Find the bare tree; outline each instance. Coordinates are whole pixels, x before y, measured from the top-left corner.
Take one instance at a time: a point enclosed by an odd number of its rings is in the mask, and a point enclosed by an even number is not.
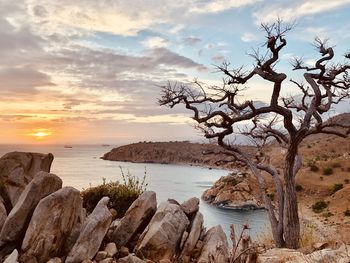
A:
[[[324,121],[321,115],[329,111],[333,105],[349,97],[350,86],[349,69],[350,54],[346,54],[343,63],[331,64],[334,56],[333,48],[327,46],[327,42],[316,38],[315,45],[321,56],[312,68],[304,65],[302,59],[295,58],[292,63],[293,70],[304,70],[303,76],[305,84],[292,80],[293,85],[300,90],[301,96],[294,96],[282,97],[281,92],[282,84],[287,78],[286,74],[277,72],[274,66],[278,63],[281,50],[287,45],[285,35],[294,26],[285,24],[279,20],[275,23],[262,25],[263,30],[267,33],[266,52],[263,56],[259,51],[254,51],[251,55],[255,61],[254,69],[246,72],[243,67],[230,70],[227,62],[217,68],[224,76],[222,85],[218,86],[206,85],[196,80],[190,85],[169,83],[162,88],[159,104],[173,107],[178,104],[182,104],[193,113],[193,119],[198,123],[198,127],[203,131],[206,138],[216,140],[226,154],[230,154],[234,160],[245,164],[256,178],[264,201],[267,208],[275,242],[278,247],[299,248],[300,229],[298,213],[297,197],[295,187],[295,177],[302,164],[298,149],[302,141],[310,135],[321,133],[332,134],[342,137],[347,137],[350,131],[350,127],[330,120]],[[239,97],[245,88],[245,84],[254,77],[259,77],[271,83],[273,87],[270,103],[264,104],[248,100],[240,102]],[[264,145],[273,141],[285,150],[283,174],[279,175],[277,168],[272,165],[269,157],[262,150]],[[248,137],[255,145],[257,154],[253,155],[244,150],[240,145],[236,144],[234,138],[239,134]],[[276,206],[275,208],[267,192],[266,174],[272,176],[276,192]]]

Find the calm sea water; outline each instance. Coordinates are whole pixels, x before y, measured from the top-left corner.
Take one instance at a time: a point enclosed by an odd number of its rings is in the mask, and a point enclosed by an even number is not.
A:
[[[125,172],[129,171],[131,174],[142,178],[146,168],[146,181],[148,184],[147,190],[154,190],[157,194],[157,199],[158,203],[169,198],[175,199],[181,203],[191,197],[195,196],[199,198],[204,190],[208,188],[217,180],[222,176],[226,176],[229,171],[188,166],[153,164],[142,164],[122,162],[106,161],[99,158],[113,147],[108,147],[85,145],[73,146],[73,148],[65,148],[61,145],[0,145],[0,156],[11,151],[26,151],[46,153],[52,152],[55,158],[52,167],[51,172],[61,177],[65,186],[72,186],[80,190],[91,186],[95,186],[102,183],[104,177],[108,182],[122,179],[119,165]],[[237,232],[243,224],[249,223],[251,228],[250,235],[255,238],[266,233],[269,227],[266,212],[262,210],[252,211],[236,211],[220,209],[202,202],[200,203],[200,210],[204,216],[205,226],[209,228],[218,224],[221,224],[227,234],[228,233],[230,224],[235,224]]]

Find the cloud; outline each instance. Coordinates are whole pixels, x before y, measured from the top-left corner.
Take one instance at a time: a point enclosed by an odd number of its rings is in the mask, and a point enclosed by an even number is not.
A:
[[[185,45],[193,46],[199,43],[200,41],[201,43],[201,39],[197,37],[191,36],[189,37],[187,37],[183,38],[183,41]]]
[[[249,32],[244,33],[241,37],[241,40],[244,42],[251,42],[257,40],[257,39],[256,35],[253,34]]]
[[[151,37],[141,42],[145,47],[150,48],[155,48],[164,47],[168,46],[169,41],[166,39],[159,37]]]
[[[292,21],[298,18],[332,11],[340,8],[349,4],[350,4],[350,0],[335,0],[331,1],[325,0],[297,0],[299,1],[287,2],[280,2],[274,4],[268,5],[268,7],[258,11],[253,14],[256,20],[256,23],[259,24],[262,22],[274,22],[279,17],[286,21]]]
[[[212,58],[211,58],[215,63],[220,64],[225,61],[225,57],[224,56],[220,54],[215,54],[217,55],[212,56]]]
[[[197,13],[217,13],[232,9],[241,7],[253,4],[257,2],[260,2],[262,0],[220,0],[212,1],[209,0],[205,1],[201,1],[197,2],[194,6],[190,7],[190,12]]]

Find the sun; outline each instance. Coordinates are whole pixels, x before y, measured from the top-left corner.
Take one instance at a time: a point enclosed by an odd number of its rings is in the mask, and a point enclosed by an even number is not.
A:
[[[47,129],[36,129],[36,130],[32,132],[27,134],[28,135],[34,137],[38,140],[41,140],[53,134],[52,133],[52,132]]]

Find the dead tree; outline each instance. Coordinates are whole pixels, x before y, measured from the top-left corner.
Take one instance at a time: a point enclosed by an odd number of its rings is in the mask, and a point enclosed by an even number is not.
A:
[[[162,88],[159,104],[171,107],[182,104],[193,113],[193,119],[198,123],[198,127],[203,131],[206,138],[214,140],[222,147],[224,152],[231,155],[234,159],[246,165],[257,179],[268,213],[274,239],[278,247],[299,248],[300,229],[298,213],[297,197],[295,187],[295,177],[302,164],[298,149],[302,141],[310,135],[321,133],[332,134],[342,137],[347,137],[349,133],[349,127],[339,123],[322,118],[322,114],[329,112],[333,105],[349,97],[350,85],[349,71],[350,67],[350,54],[346,54],[343,63],[331,64],[334,56],[333,48],[327,46],[327,42],[316,38],[315,45],[321,56],[312,68],[304,65],[301,59],[295,58],[292,64],[293,70],[302,70],[305,84],[292,80],[290,81],[300,90],[301,96],[282,97],[280,93],[282,86],[287,78],[286,74],[278,72],[275,67],[279,60],[281,50],[288,44],[285,35],[293,27],[278,21],[276,23],[262,26],[267,35],[266,48],[266,54],[262,56],[257,50],[251,55],[256,62],[252,70],[244,71],[243,67],[236,69],[229,69],[229,64],[225,63],[218,67],[219,72],[224,73],[223,84],[219,86],[212,86],[206,85],[196,80],[189,85],[169,83]],[[255,102],[250,100],[240,101],[239,97],[245,88],[245,84],[254,77],[259,77],[271,83],[272,87],[271,100],[265,104]],[[278,171],[271,163],[269,157],[264,155],[263,146],[272,141],[283,148],[284,160],[283,174],[279,175]],[[239,145],[235,144],[234,137],[239,134],[246,136],[252,140],[256,146],[257,152],[256,156],[247,153]],[[276,193],[275,208],[267,192],[267,185],[264,174],[272,176]]]

